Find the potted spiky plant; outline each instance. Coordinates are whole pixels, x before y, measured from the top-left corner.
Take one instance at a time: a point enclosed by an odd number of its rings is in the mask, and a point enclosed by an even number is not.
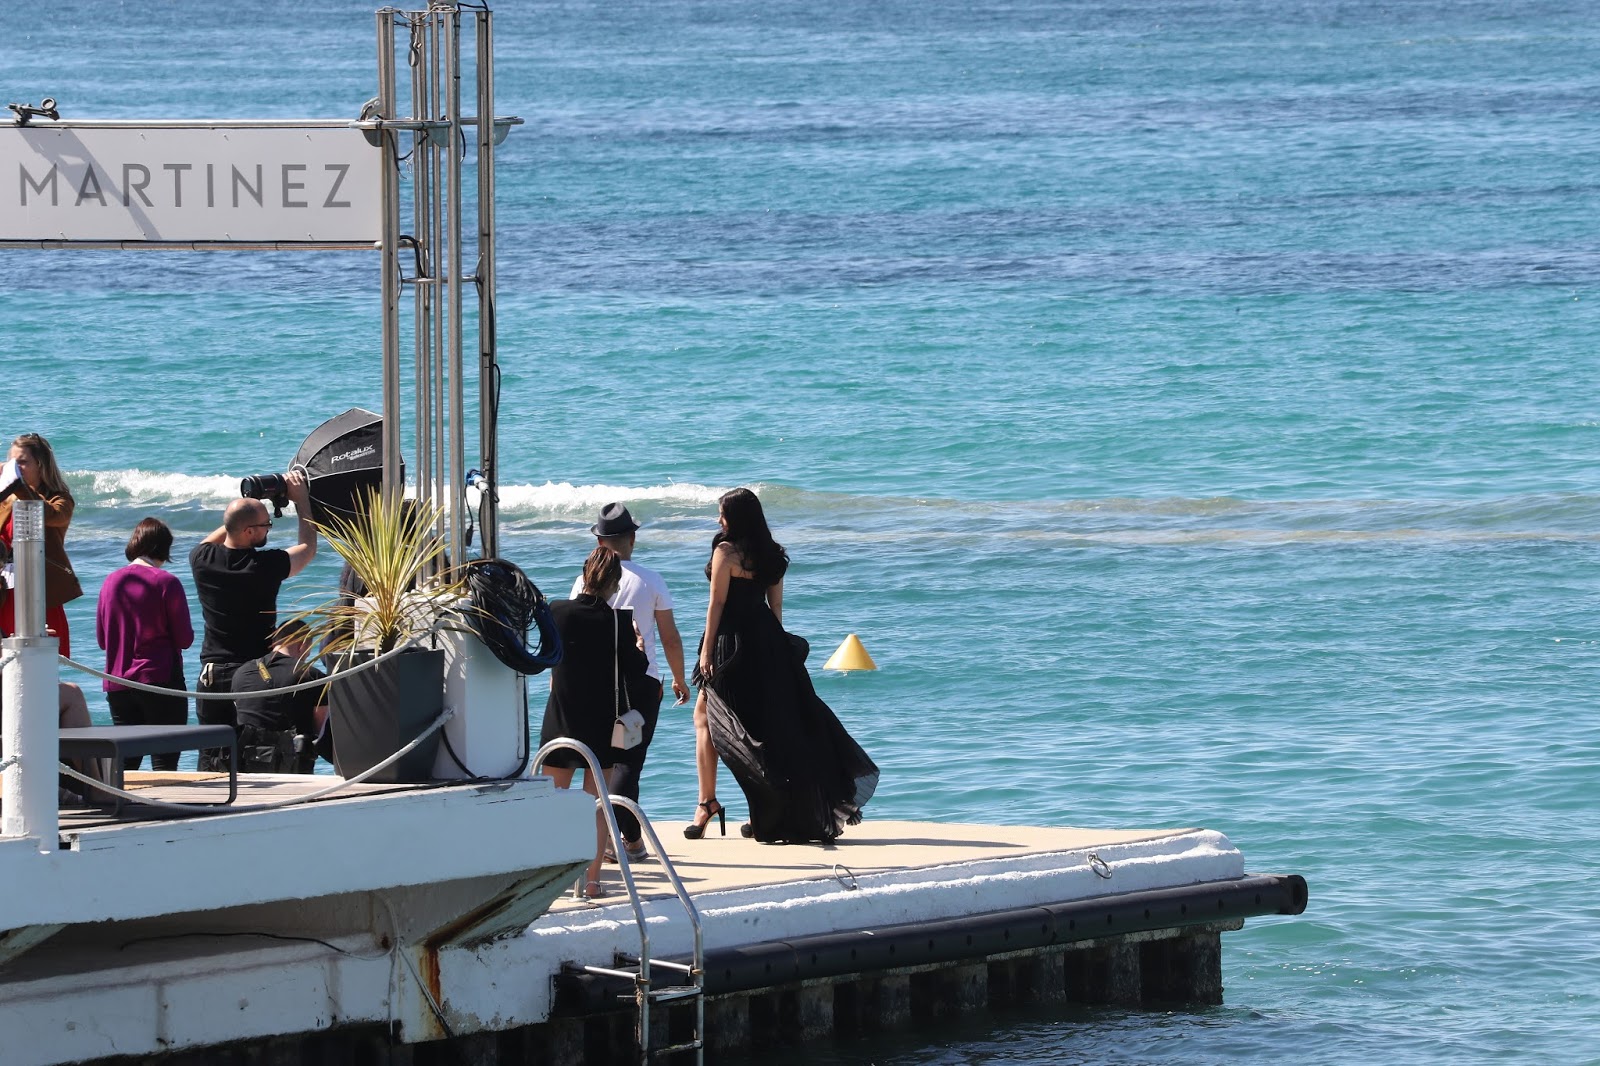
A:
[[[308,612],[311,628],[323,651],[346,670],[404,648],[381,663],[332,682],[328,691],[335,767],[343,777],[356,776],[385,759],[421,734],[443,712],[445,653],[429,638],[440,630],[459,625],[459,605],[466,593],[463,582],[445,576],[445,547],[434,531],[439,510],[432,503],[404,500],[371,491],[358,500],[353,518],[330,514],[320,528],[332,550],[343,560],[356,582],[340,598]],[[436,731],[402,759],[368,780],[390,783],[428,781],[437,751],[440,734]]]

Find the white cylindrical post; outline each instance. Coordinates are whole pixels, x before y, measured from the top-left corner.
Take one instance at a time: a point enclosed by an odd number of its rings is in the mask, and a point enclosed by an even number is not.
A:
[[[16,636],[3,641],[5,666],[0,685],[3,689],[3,750],[0,761],[6,764],[3,780],[4,816],[0,820],[0,835],[37,837],[41,851],[57,850],[59,830],[56,768],[59,757],[57,656],[59,639],[45,635],[44,504],[37,500],[17,500],[13,507],[13,551]]]

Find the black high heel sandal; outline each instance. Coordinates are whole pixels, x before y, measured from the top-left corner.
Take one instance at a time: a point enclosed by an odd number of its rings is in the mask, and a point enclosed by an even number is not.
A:
[[[697,822],[684,827],[683,834],[688,839],[695,840],[703,838],[712,816],[718,818],[720,835],[726,836],[725,809],[715,797],[698,803],[698,808],[705,810],[708,814],[705,823]]]

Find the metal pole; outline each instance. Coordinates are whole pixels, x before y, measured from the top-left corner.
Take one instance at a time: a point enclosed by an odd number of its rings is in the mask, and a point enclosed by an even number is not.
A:
[[[4,804],[0,835],[36,838],[38,850],[51,853],[59,848],[59,817],[56,768],[59,756],[57,657],[60,639],[45,634],[44,502],[37,500],[16,500],[12,510],[15,617],[16,636],[3,640],[4,669],[0,687],[4,710],[0,710],[0,726],[5,736],[0,761],[7,765],[0,789]]]
[[[448,280],[449,290],[450,469],[449,483],[454,493],[450,508],[450,544],[456,566],[464,565],[464,519],[462,508],[465,469],[462,304],[462,160],[460,11],[452,8],[444,17],[445,39],[445,86],[447,95],[446,116],[450,123],[446,156],[448,168],[449,256]]]
[[[435,250],[430,241],[431,226],[429,169],[426,163],[428,132],[419,128],[413,134],[412,160],[413,238],[417,243],[418,277],[415,283],[414,347],[416,353],[414,374],[415,440],[416,460],[413,474],[418,482],[418,501],[432,499],[425,489],[432,471],[432,322],[435,311]],[[427,74],[429,54],[427,23],[419,19],[412,24],[414,39],[423,47],[408,50],[413,119],[422,120],[430,117]]]
[[[432,415],[434,467],[430,473],[429,496],[436,508],[436,534],[445,536],[447,519],[444,511],[447,501],[445,494],[447,451],[447,413],[445,367],[445,324],[448,313],[448,269],[445,248],[444,188],[441,151],[436,129],[430,129],[428,160],[431,198],[430,241],[433,251],[433,283],[435,313],[431,325],[434,410]],[[440,120],[444,107],[441,85],[442,14],[431,7],[427,15],[429,39],[428,61],[429,119]]]
[[[382,210],[381,257],[382,268],[383,452],[382,491],[385,499],[395,500],[403,493],[400,413],[399,338],[400,263],[399,256],[400,217],[397,132],[388,129],[380,131],[383,154],[381,189]],[[386,9],[377,12],[379,113],[382,118],[393,119],[396,115],[396,96],[394,44],[394,11]]]
[[[476,13],[477,48],[476,67],[478,97],[476,121],[478,193],[479,385],[480,456],[488,482],[479,513],[481,551],[485,558],[497,557],[498,420],[497,358],[495,304],[496,298],[494,128],[493,43],[491,13],[486,10]]]

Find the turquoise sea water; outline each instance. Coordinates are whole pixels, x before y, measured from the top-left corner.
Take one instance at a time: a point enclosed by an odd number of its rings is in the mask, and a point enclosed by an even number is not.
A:
[[[1600,559],[1600,310],[1600,38],[1589,5],[1572,2],[935,2],[606,4],[506,3],[497,15],[500,110],[527,118],[500,156],[505,550],[548,590],[564,591],[590,543],[584,531],[598,505],[620,497],[646,522],[638,558],[667,575],[692,642],[704,611],[703,565],[720,490],[755,484],[793,558],[785,619],[823,654],[856,631],[883,669],[816,683],[884,770],[868,816],[1115,826],[1207,826],[1229,834],[1255,870],[1303,873],[1313,895],[1303,918],[1258,920],[1225,939],[1226,1006],[1187,1014],[1007,1013],[873,1043],[766,1056],[784,1062],[1600,1061],[1600,905],[1596,905]],[[280,469],[312,426],[351,405],[378,406],[377,275],[372,257],[49,253],[0,251],[0,370],[11,394],[5,435],[36,429],[54,441],[80,501],[68,548],[91,590],[142,515],[163,514],[186,546],[213,527],[240,474]],[[67,117],[352,116],[374,91],[371,6],[183,3],[59,3],[9,19],[0,47],[0,87],[9,101],[55,96]],[[646,782],[647,805],[669,831],[694,804],[688,713],[668,711]],[[92,659],[92,594],[69,608],[79,654]],[[284,595],[317,598],[335,574],[322,559]]]

